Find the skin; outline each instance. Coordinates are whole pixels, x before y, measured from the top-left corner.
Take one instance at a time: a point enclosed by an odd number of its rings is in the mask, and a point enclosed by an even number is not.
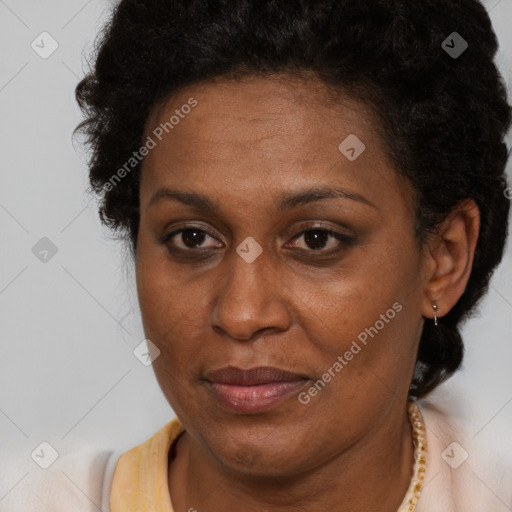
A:
[[[154,110],[147,123],[146,137],[192,97],[199,103],[145,158],[140,185],[140,225],[136,263],[138,293],[146,336],[162,350],[153,365],[161,388],[186,430],[176,445],[176,457],[169,465],[169,490],[175,512],[187,511],[192,507],[202,512],[246,510],[313,511],[323,510],[396,512],[408,488],[413,460],[411,429],[405,407],[424,320],[433,318],[432,303],[438,304],[438,318],[447,313],[464,291],[470,272],[479,226],[478,208],[470,201],[463,203],[423,247],[414,236],[413,190],[387,160],[368,107],[346,96],[332,97],[327,89],[312,77],[299,78],[277,75],[236,80],[217,80],[185,88]],[[220,406],[202,379],[207,371],[230,365],[246,369],[267,364],[307,376],[306,391],[348,350],[359,334],[378,320],[397,302],[403,309],[306,405],[295,395],[273,410],[256,414],[233,413]],[[342,197],[318,200],[283,211],[276,210],[278,197],[321,185],[342,188],[374,205]],[[221,207],[217,213],[163,198],[151,203],[152,196],[161,188],[204,194]],[[337,147],[350,134],[356,134],[367,148],[355,161],[349,161]],[[264,251],[253,263],[247,263],[235,250],[250,235]],[[355,238],[349,245],[331,236],[316,241],[301,232],[319,226]],[[205,231],[198,247],[180,232],[165,243],[162,238],[186,224]],[[167,247],[182,248],[181,256],[173,255]],[[340,247],[340,253],[321,257]]]

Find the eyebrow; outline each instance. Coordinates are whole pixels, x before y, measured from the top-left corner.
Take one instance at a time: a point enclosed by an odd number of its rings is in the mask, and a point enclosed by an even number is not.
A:
[[[360,194],[350,192],[342,188],[320,187],[314,187],[291,193],[284,193],[278,196],[276,203],[276,211],[280,213],[291,210],[302,205],[321,200],[339,198],[346,199],[364,204],[373,208],[378,209],[378,207]],[[149,202],[147,208],[163,200],[174,200],[201,210],[210,211],[216,213],[220,212],[220,203],[209,198],[209,197],[199,193],[174,190],[165,187],[157,190]]]

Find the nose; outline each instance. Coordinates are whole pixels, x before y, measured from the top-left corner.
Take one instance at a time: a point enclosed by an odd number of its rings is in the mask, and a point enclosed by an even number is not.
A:
[[[223,335],[239,341],[249,341],[263,332],[279,332],[287,330],[290,326],[290,314],[288,306],[288,301],[291,294],[278,270],[273,266],[265,251],[253,261],[249,263],[235,251],[223,262],[224,267],[222,277],[215,289],[215,296],[210,316],[210,321],[213,328]]]

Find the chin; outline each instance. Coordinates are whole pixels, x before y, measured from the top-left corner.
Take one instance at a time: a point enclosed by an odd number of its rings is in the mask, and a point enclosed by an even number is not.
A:
[[[278,423],[259,432],[257,428],[245,429],[236,427],[232,429],[225,425],[219,424],[219,432],[211,429],[202,441],[208,446],[210,452],[217,462],[229,470],[252,477],[282,477],[289,476],[296,472],[301,464],[298,454],[304,453],[304,446],[307,446],[306,441],[291,434],[284,432],[276,436],[276,430],[280,428]]]
[[[217,454],[223,465],[233,471],[247,476],[265,479],[270,478],[288,477],[297,471],[297,464],[296,451],[293,447],[289,447],[281,445],[278,452],[272,448],[247,443],[231,451],[222,450],[222,452]]]

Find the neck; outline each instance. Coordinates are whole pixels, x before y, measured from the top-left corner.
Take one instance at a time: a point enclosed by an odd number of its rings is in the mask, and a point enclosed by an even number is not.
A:
[[[301,511],[336,510],[342,512],[355,512],[373,510],[384,512],[396,512],[406,493],[411,479],[414,455],[411,427],[407,411],[402,414],[390,414],[387,421],[346,450],[320,465],[290,477],[270,478],[255,477],[245,474],[241,475],[220,464],[198,443],[186,431],[177,442],[176,458],[172,460],[169,469],[169,488],[174,510],[207,510],[211,512],[238,512],[242,502],[244,510],[251,512],[269,509],[282,512],[295,511],[299,502]]]

